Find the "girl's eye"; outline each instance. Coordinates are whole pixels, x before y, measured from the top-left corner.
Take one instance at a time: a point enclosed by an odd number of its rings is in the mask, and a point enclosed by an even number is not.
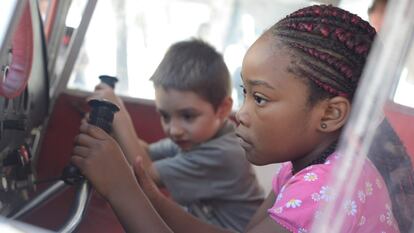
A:
[[[265,104],[266,104],[267,100],[264,98],[256,94],[253,95],[255,101],[257,105],[262,106]]]
[[[243,96],[245,97],[247,92],[244,86],[242,85],[240,85],[240,87],[242,90]]]

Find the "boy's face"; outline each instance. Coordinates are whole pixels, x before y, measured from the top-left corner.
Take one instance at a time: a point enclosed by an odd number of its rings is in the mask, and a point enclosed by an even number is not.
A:
[[[285,48],[281,48],[276,45],[272,36],[264,35],[257,41],[252,46],[248,51],[243,61],[242,72],[245,96],[244,102],[236,117],[240,123],[237,129],[237,134],[240,138],[241,145],[245,150],[249,161],[257,165],[263,165],[267,164],[294,160],[307,153],[312,147],[315,142],[316,137],[314,127],[315,123],[320,124],[314,113],[314,108],[308,107],[308,88],[304,82],[288,71],[288,67],[292,64],[291,55],[287,53]]]
[[[165,89],[161,87],[155,87],[155,101],[157,109],[161,116],[161,122],[165,133],[169,137],[183,150],[188,150],[195,146],[212,138],[220,128],[224,119],[218,111],[214,111],[212,104],[211,104],[192,91],[181,91],[173,89]]]

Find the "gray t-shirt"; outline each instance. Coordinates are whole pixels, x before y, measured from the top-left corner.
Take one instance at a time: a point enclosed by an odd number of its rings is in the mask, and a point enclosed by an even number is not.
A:
[[[181,151],[179,147],[169,139],[164,139],[150,145],[149,152],[154,162],[155,167],[159,173],[162,181],[170,193],[173,199],[183,206],[187,208],[189,212],[200,218],[217,225],[238,231],[242,231],[264,199],[263,190],[259,185],[252,167],[245,157],[245,152],[239,143],[234,131],[234,125],[227,121],[223,128],[210,140],[199,145],[188,151]]]

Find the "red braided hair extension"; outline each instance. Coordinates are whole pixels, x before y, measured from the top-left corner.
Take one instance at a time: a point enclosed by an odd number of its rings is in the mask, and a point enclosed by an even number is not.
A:
[[[356,15],[344,10],[328,5],[316,5],[298,10],[280,21],[271,28],[272,33],[281,40],[287,46],[300,55],[298,59],[302,61],[298,63],[298,67],[291,69],[302,74],[305,69],[308,77],[311,81],[331,95],[337,95],[348,96],[351,100],[354,93],[375,35],[375,30],[365,21]]]

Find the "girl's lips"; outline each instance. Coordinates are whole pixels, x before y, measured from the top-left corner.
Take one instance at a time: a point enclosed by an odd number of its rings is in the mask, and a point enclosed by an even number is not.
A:
[[[250,151],[252,148],[252,144],[242,136],[240,134],[236,133],[236,135],[239,139],[239,140],[240,145],[245,149],[243,150]]]

